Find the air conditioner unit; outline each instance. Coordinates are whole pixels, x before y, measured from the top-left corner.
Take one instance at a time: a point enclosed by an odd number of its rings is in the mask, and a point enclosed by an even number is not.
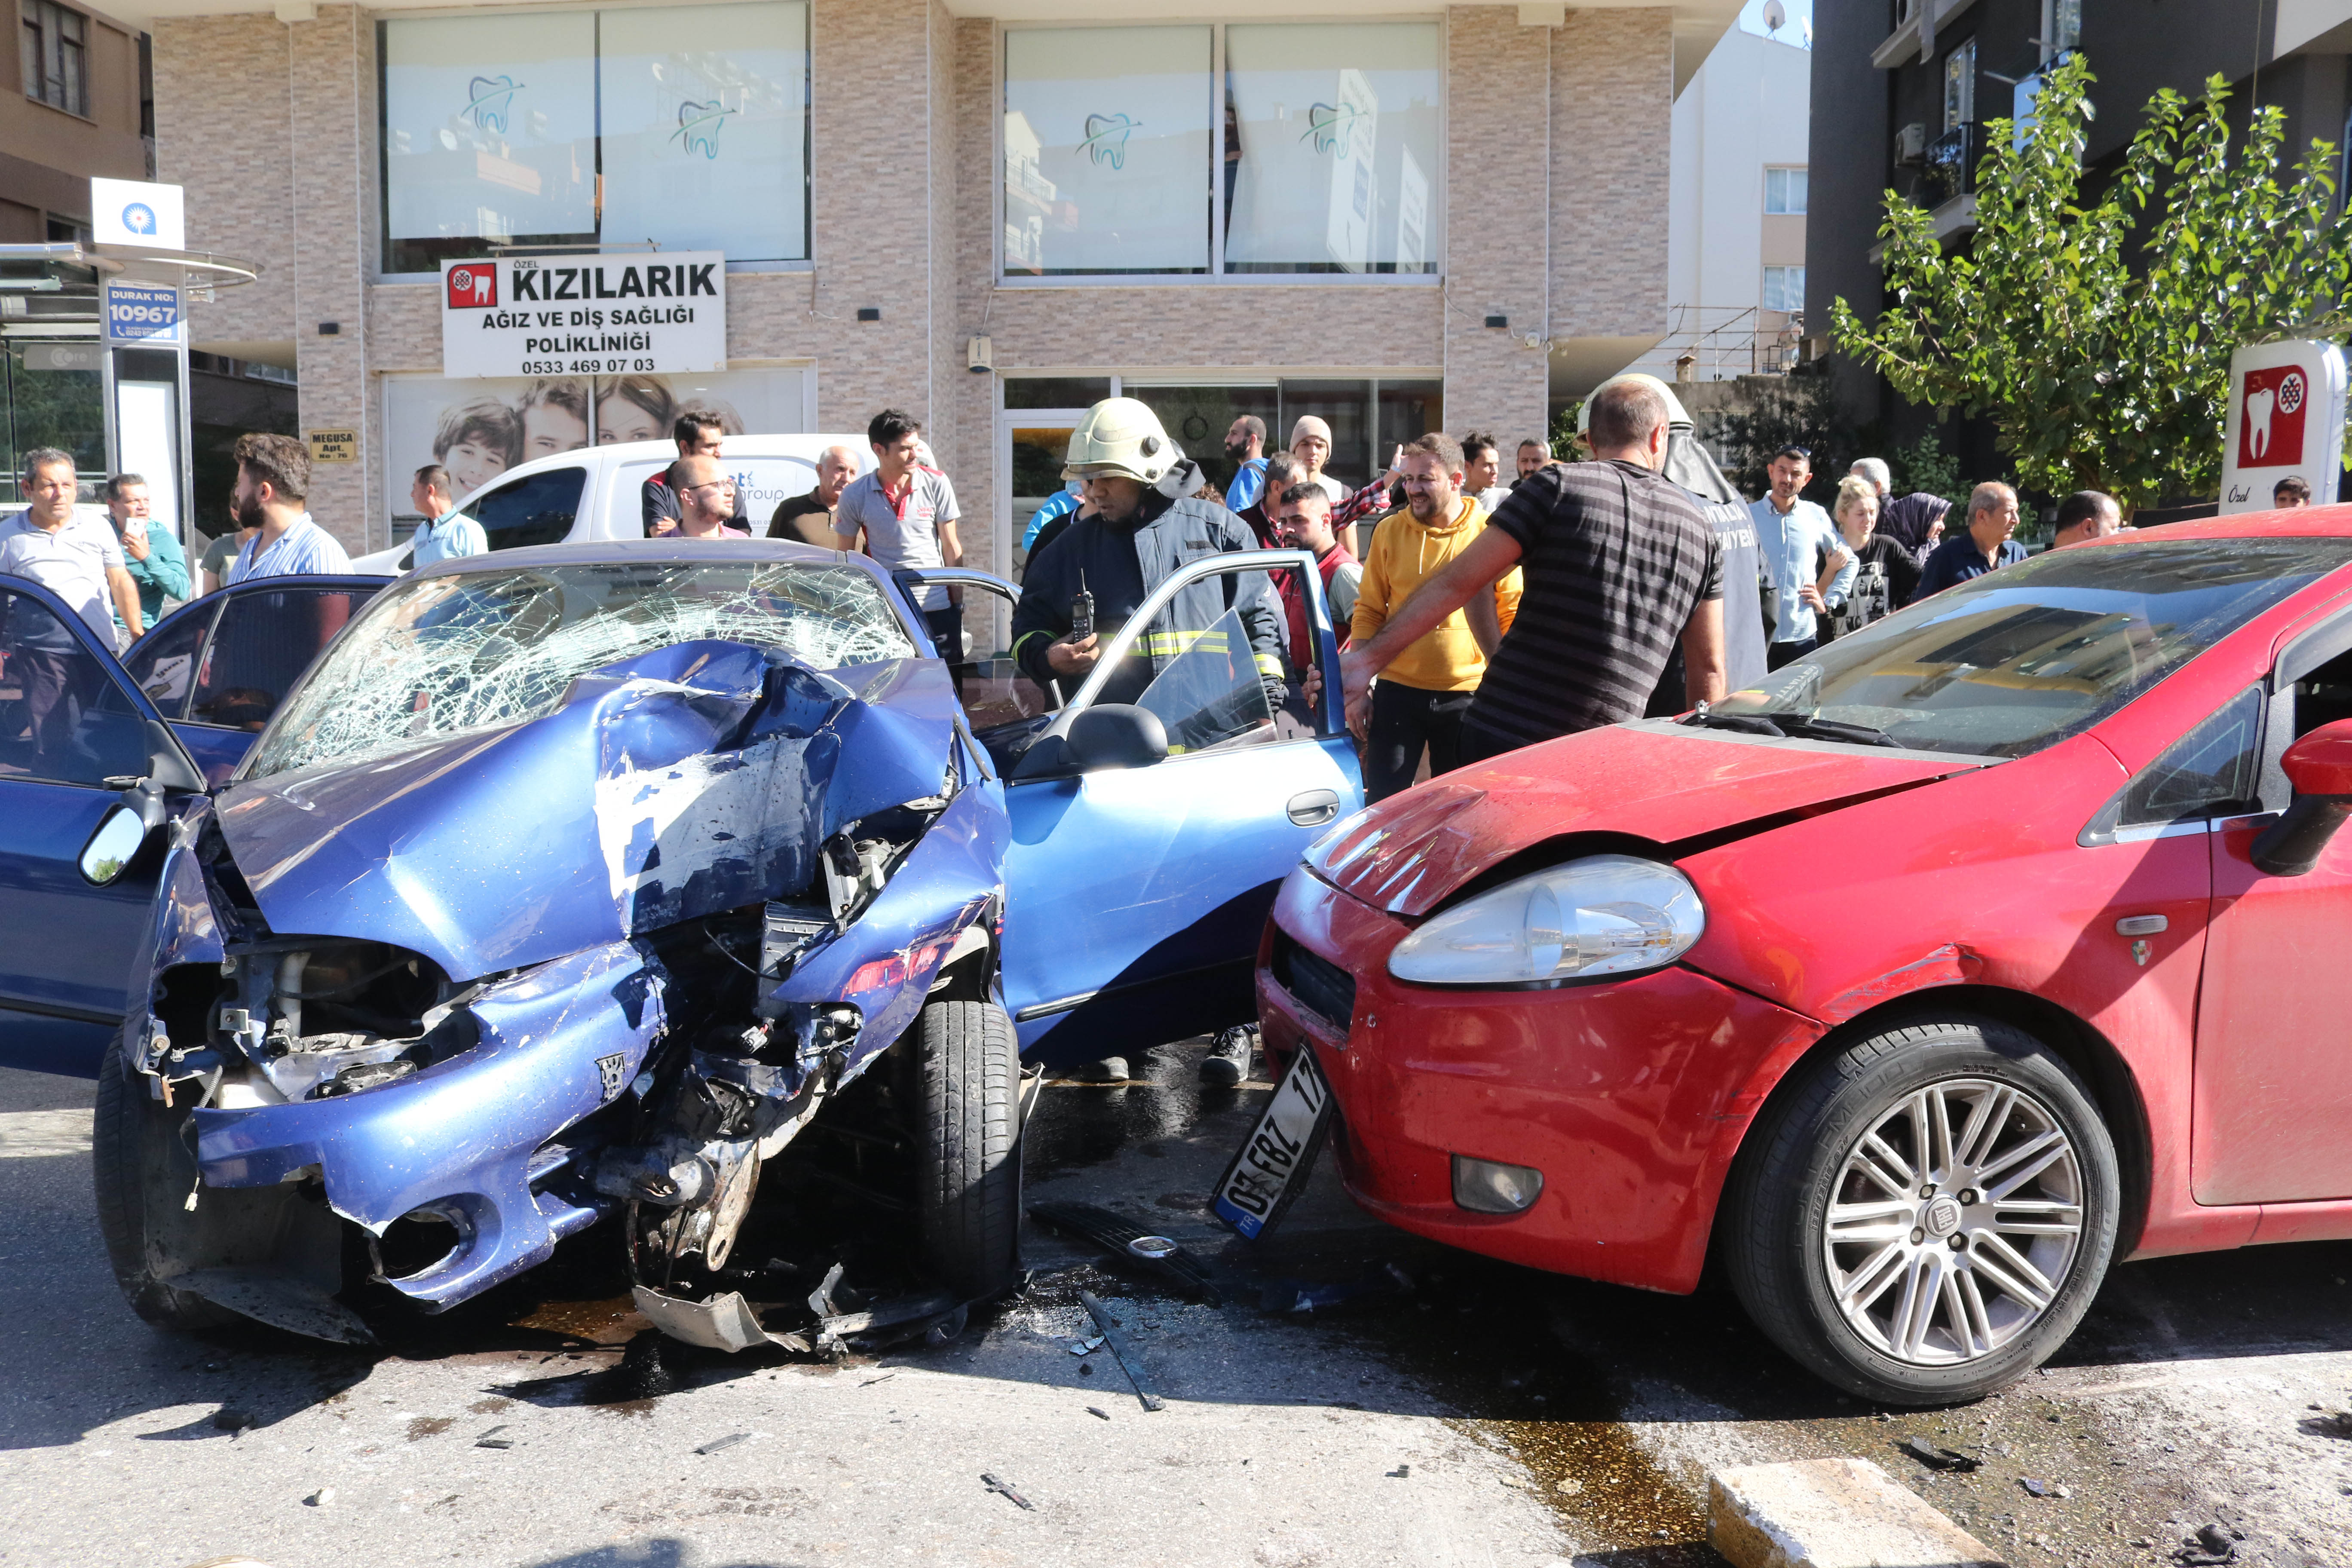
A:
[[[1916,166],[1924,160],[1927,138],[1926,124],[1914,121],[1901,128],[1895,139],[1895,162],[1899,166]]]

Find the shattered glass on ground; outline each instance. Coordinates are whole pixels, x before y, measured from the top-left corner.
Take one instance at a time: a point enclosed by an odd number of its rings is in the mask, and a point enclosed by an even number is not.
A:
[[[257,751],[249,777],[356,760],[470,730],[519,723],[554,710],[576,678],[611,664],[687,641],[711,639],[780,649],[814,669],[919,656],[874,578],[856,568],[771,563],[645,562],[497,570],[406,580],[383,593],[289,700],[279,722]]]

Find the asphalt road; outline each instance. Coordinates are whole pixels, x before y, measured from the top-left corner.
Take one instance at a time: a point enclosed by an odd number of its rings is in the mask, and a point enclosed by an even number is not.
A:
[[[1221,1308],[1192,1304],[1103,1264],[1088,1245],[1031,1227],[1029,1288],[950,1342],[810,1365],[776,1352],[732,1357],[669,1346],[651,1367],[614,1261],[592,1233],[531,1276],[447,1317],[404,1326],[385,1352],[353,1353],[261,1331],[205,1342],[154,1333],[123,1308],[104,1266],[89,1197],[85,1083],[0,1071],[0,1319],[11,1353],[0,1359],[0,1563],[174,1568],[235,1553],[279,1568],[436,1561],[549,1568],[876,1563],[1430,1564],[1690,1568],[1717,1562],[1698,1541],[1707,1466],[1843,1453],[1874,1458],[2018,1563],[2167,1563],[2187,1531],[2213,1521],[2242,1533],[2240,1562],[2296,1568],[2352,1563],[2352,1444],[2328,1418],[2352,1397],[2352,1247],[2315,1245],[2150,1262],[2119,1269],[2061,1361],[2008,1394],[1956,1411],[1891,1414],[1851,1404],[1781,1362],[1721,1294],[1670,1299],[1558,1279],[1444,1252],[1363,1220],[1324,1173],[1273,1242],[1244,1247],[1209,1219],[1205,1194],[1265,1091],[1200,1091],[1190,1079],[1198,1043],[1149,1058],[1147,1084],[1049,1088],[1032,1127],[1028,1196],[1107,1205],[1207,1257],[1235,1299]],[[832,1260],[887,1294],[895,1222],[809,1185],[783,1188],[743,1247],[774,1255],[776,1292],[796,1290]],[[1083,1288],[1108,1300],[1133,1337],[1168,1408],[1146,1414],[1107,1348],[1075,1356]],[[1972,1474],[1936,1476],[1896,1450],[1914,1435],[1980,1459]]]

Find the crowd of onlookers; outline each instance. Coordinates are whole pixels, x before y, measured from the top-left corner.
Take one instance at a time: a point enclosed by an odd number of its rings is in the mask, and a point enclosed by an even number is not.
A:
[[[1838,479],[1827,510],[1803,496],[1814,479],[1811,451],[1790,444],[1769,460],[1767,491],[1739,511],[1666,480],[1672,397],[1649,377],[1622,377],[1588,402],[1585,463],[1559,459],[1541,438],[1517,443],[1509,475],[1493,435],[1432,432],[1401,444],[1373,482],[1352,490],[1328,471],[1334,433],[1323,418],[1302,415],[1275,452],[1261,417],[1239,416],[1223,437],[1234,476],[1220,488],[1174,446],[1143,404],[1114,399],[1171,457],[1163,467],[1072,463],[1068,482],[1031,517],[1022,539],[1030,581],[1051,552],[1092,562],[1073,581],[1117,599],[1137,573],[1083,542],[1061,547],[1078,524],[1108,517],[1096,478],[1118,478],[1138,517],[1181,500],[1237,521],[1243,531],[1213,540],[1309,552],[1346,654],[1340,676],[1370,798],[1537,738],[1721,696],[1916,601],[2023,558],[2017,491],[1998,480],[1975,485],[1962,507],[1924,491],[1895,496],[1887,463],[1864,457]],[[79,517],[73,458],[51,447],[28,453],[22,480],[28,509],[0,521],[0,571],[48,586],[110,647],[126,647],[173,603],[253,577],[348,571],[345,552],[307,510],[310,453],[292,437],[250,433],[236,441],[233,523],[192,565],[170,529],[151,526],[149,486],[140,474],[116,474],[103,484],[107,520]],[[764,522],[765,536],[867,552],[890,570],[953,568],[962,562],[957,496],[908,414],[886,408],[868,424],[871,465],[845,445],[820,453],[812,490],[783,501]],[[746,537],[757,527],[723,463],[721,423],[707,410],[688,409],[675,419],[676,461],[644,482],[640,503],[646,537]],[[455,509],[451,470],[435,462],[413,475],[411,566],[488,552],[482,524]],[[1280,583],[1270,662],[1296,686],[1309,677],[1310,617],[1303,584]],[[2052,549],[2114,534],[2124,523],[2114,499],[2086,489],[2058,503]],[[1083,672],[1093,658],[1045,617],[1053,636],[1010,650],[1041,681]],[[960,589],[931,586],[919,605],[938,645],[956,658],[964,645]],[[2308,484],[2287,478],[2273,497],[2280,508],[2311,505]],[[1131,605],[1106,605],[1104,620],[1114,627]],[[1159,497],[1173,474],[1191,489]]]

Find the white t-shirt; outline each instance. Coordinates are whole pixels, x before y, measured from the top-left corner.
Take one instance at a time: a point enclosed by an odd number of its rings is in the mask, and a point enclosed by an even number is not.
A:
[[[33,524],[28,511],[14,513],[0,521],[0,573],[27,579],[46,588],[83,618],[106,648],[114,649],[119,646],[109,587],[108,572],[125,569],[119,542],[108,522],[77,513],[54,532]],[[47,646],[47,638],[26,638],[26,646]]]
[[[959,521],[960,512],[951,485],[944,476],[930,468],[913,469],[902,509],[882,489],[877,470],[862,474],[845,488],[838,504],[835,530],[843,549],[854,548],[857,529],[866,530],[868,553],[888,570],[938,568],[943,564],[938,525]],[[935,587],[923,591],[919,606],[927,611],[943,608],[949,603],[945,589]]]

